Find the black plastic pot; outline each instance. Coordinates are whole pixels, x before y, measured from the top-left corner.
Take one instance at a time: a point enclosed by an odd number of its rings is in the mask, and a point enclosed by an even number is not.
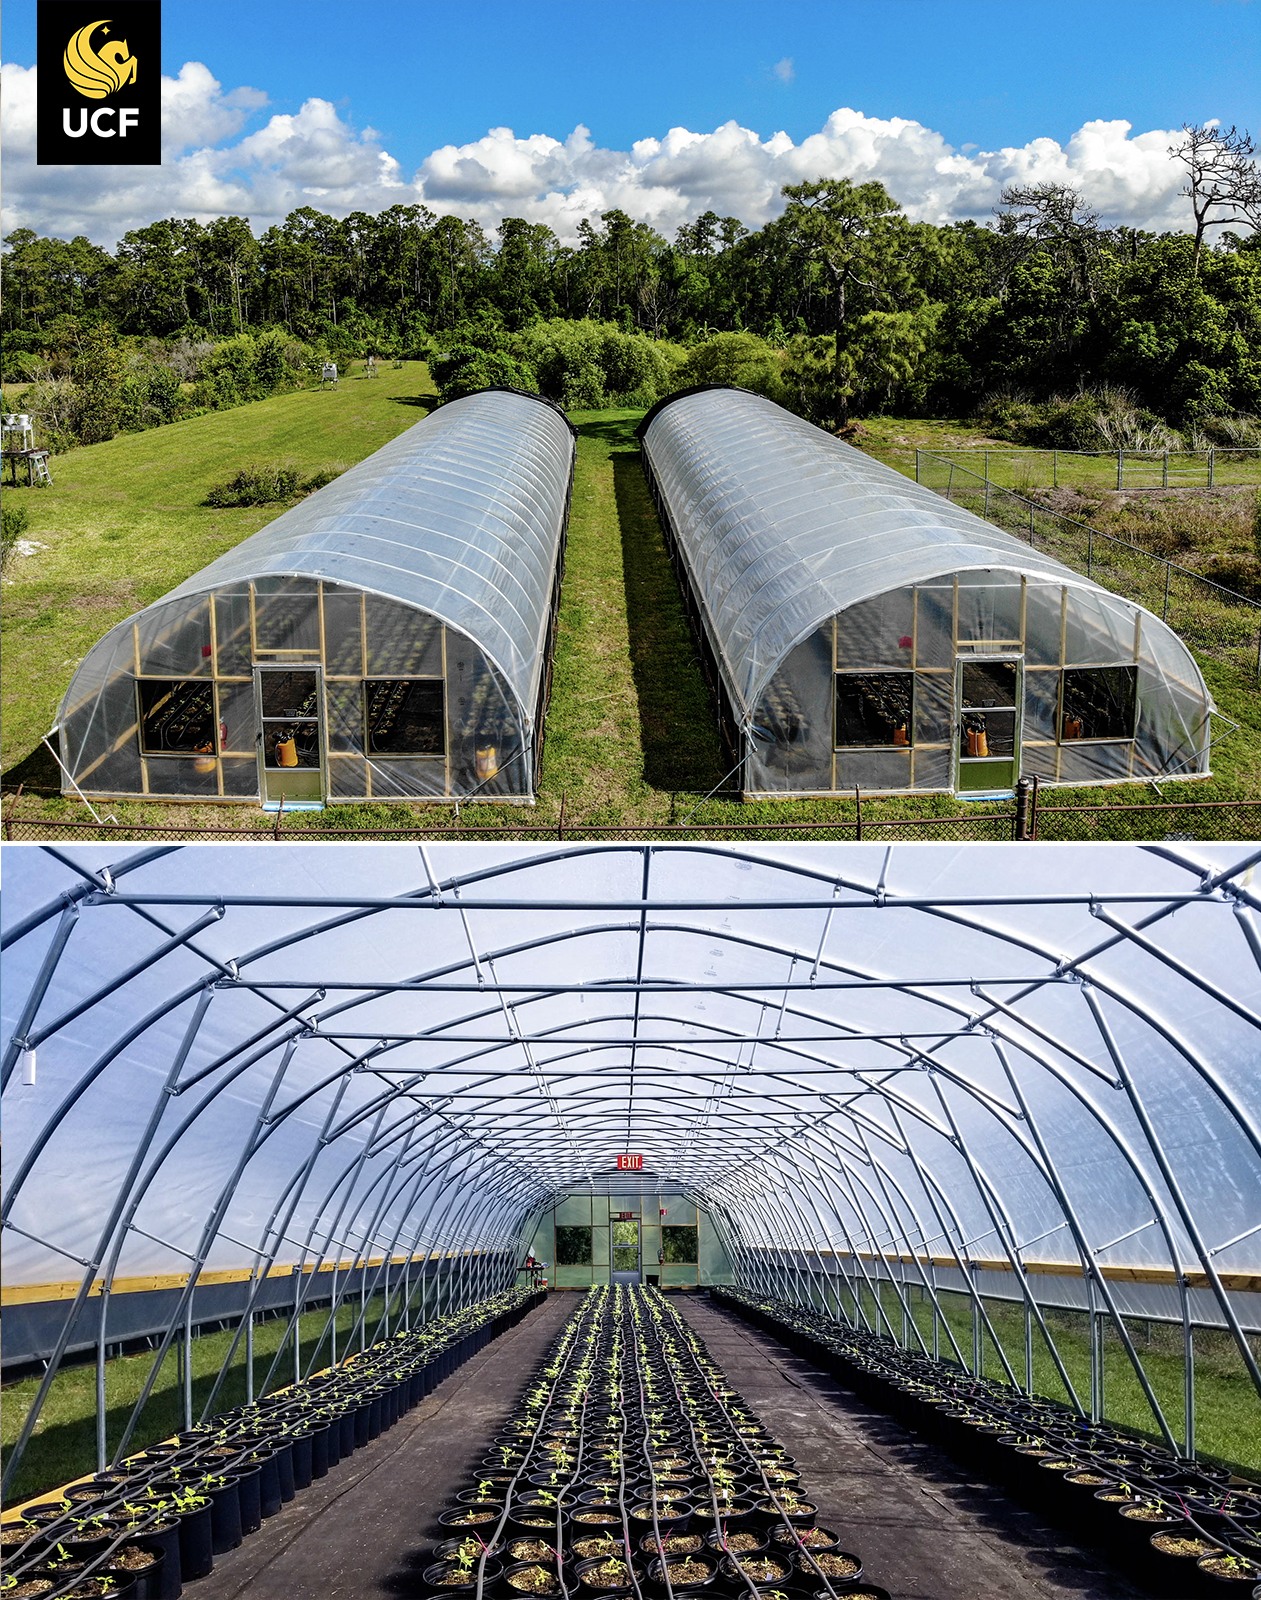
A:
[[[623,1582],[603,1581],[600,1569],[608,1564],[609,1558],[597,1557],[592,1560],[580,1562],[575,1567],[575,1579],[580,1591],[590,1594],[626,1594],[632,1590],[629,1574]],[[621,1566],[627,1565],[619,1558],[611,1558],[618,1561]],[[639,1569],[635,1568],[637,1578]]]
[[[560,1580],[554,1562],[550,1567],[544,1562],[521,1561],[511,1563],[503,1567],[499,1580],[502,1592],[506,1595],[555,1595],[561,1592]],[[550,1587],[532,1587],[520,1582],[521,1575],[542,1573],[550,1582]]]
[[[704,1552],[689,1556],[677,1556],[667,1558],[671,1588],[675,1594],[694,1593],[712,1587],[719,1575],[719,1564],[710,1553]],[[655,1558],[648,1564],[647,1575],[650,1584],[659,1594],[667,1593],[663,1563],[660,1558]],[[686,1575],[677,1573],[677,1569],[684,1565],[703,1568],[706,1576],[690,1578]]]
[[[833,1588],[858,1582],[862,1576],[863,1566],[861,1557],[851,1552],[839,1550],[811,1553]],[[798,1577],[797,1584],[813,1589],[820,1586],[818,1575],[806,1553],[799,1551],[794,1558]],[[829,1570],[834,1563],[851,1563],[856,1570],[847,1574]]]
[[[422,1575],[424,1583],[444,1594],[468,1594],[476,1589],[478,1573],[478,1562],[473,1564],[467,1576],[467,1582],[451,1583],[440,1581],[450,1574],[450,1563],[438,1562],[425,1567]],[[487,1556],[482,1573],[484,1590],[488,1590],[499,1581],[502,1571],[502,1563],[496,1558]]]
[[[211,1528],[213,1554],[219,1555],[237,1547],[242,1542],[242,1523],[240,1505],[239,1481],[235,1475],[228,1475],[225,1483],[219,1486],[201,1485],[198,1492],[209,1496],[211,1503]]]
[[[213,1570],[214,1562],[211,1503],[207,1498],[207,1503],[199,1509],[178,1513],[181,1581],[186,1582],[205,1576]]]
[[[135,1583],[136,1600],[159,1600],[163,1592],[163,1572],[165,1565],[165,1554],[160,1550],[147,1549],[152,1558],[150,1565],[142,1570],[129,1569],[110,1564],[107,1570],[119,1583],[125,1579]]]
[[[734,1587],[745,1589],[745,1580],[740,1571],[741,1566],[755,1586],[786,1587],[794,1583],[796,1574],[792,1556],[765,1550],[736,1556],[728,1554],[721,1558],[720,1570],[726,1582]],[[774,1570],[761,1570],[766,1565]]]

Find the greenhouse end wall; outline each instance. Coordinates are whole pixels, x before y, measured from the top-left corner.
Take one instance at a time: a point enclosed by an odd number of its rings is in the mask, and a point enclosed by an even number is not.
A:
[[[236,801],[322,799],[332,802],[374,798],[527,797],[533,792],[536,752],[533,719],[477,644],[438,617],[389,598],[323,581],[295,577],[225,586],[190,603],[183,598],[153,607],[106,636],[83,661],[61,712],[61,759],[81,791],[94,798],[153,797]]]
[[[620,1220],[634,1221],[643,1282],[656,1275],[662,1287],[688,1288],[736,1282],[732,1266],[708,1210],[680,1195],[671,1193],[644,1195],[569,1195],[545,1211],[536,1226],[530,1246],[537,1260],[547,1263],[552,1288],[576,1289],[609,1283],[614,1260],[614,1226]],[[696,1228],[696,1261],[658,1260],[659,1251],[664,1254],[662,1227]]]
[[[1009,786],[1022,774],[1052,785],[1100,784],[1207,775],[1210,702],[1193,662],[1164,628],[1144,627],[1145,612],[1094,588],[1039,580],[1016,570],[960,571],[861,601],[835,616],[789,652],[756,703],[745,745],[745,793],[762,799],[787,791],[815,794],[849,790],[950,791]]]

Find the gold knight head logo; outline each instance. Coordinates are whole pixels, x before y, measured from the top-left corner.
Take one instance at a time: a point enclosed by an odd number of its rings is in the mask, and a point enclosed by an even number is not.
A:
[[[113,40],[103,43],[98,53],[92,48],[91,37],[96,30],[109,25],[108,18],[88,24],[73,34],[65,50],[63,61],[66,76],[77,91],[90,99],[99,100],[137,79],[137,60],[128,53],[128,42]]]

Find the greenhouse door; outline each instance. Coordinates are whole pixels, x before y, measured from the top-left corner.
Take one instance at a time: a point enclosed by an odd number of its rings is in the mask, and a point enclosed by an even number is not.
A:
[[[1019,746],[1022,663],[1009,657],[1001,659],[959,659],[956,670],[956,786],[957,791],[1013,789],[1019,770]]]
[[[640,1218],[612,1220],[610,1237],[611,1283],[638,1285],[641,1281],[640,1238]]]
[[[326,795],[322,714],[321,669],[313,666],[296,667],[255,667],[255,693],[260,776],[260,793],[264,802],[322,801]]]

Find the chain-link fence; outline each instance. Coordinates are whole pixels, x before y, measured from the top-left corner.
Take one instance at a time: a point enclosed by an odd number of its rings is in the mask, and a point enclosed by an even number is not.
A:
[[[1079,451],[1017,446],[1010,450],[970,447],[916,447],[917,481],[922,457],[970,464],[982,460],[982,477],[1016,490],[1034,485],[1113,489],[1167,489],[1253,486],[1261,483],[1261,447],[1214,447],[1201,450],[1143,450]]]
[[[1042,806],[1034,787],[1023,783],[1014,799],[994,803],[987,811],[943,816],[881,816],[877,802],[859,803],[842,819],[827,822],[634,826],[605,826],[576,819],[545,826],[468,826],[459,824],[369,830],[307,826],[295,816],[289,825],[263,828],[191,827],[19,817],[11,808],[3,822],[4,839],[24,842],[129,840],[151,842],[465,842],[483,841],[524,842],[690,842],[909,841],[994,842],[1017,840],[1068,841],[1261,840],[1261,800],[1159,803],[1148,805]]]
[[[1261,677],[1261,604],[1169,560],[1047,508],[946,457],[917,450],[919,481],[1116,593],[1145,607],[1171,626],[1189,646],[1254,678]]]

